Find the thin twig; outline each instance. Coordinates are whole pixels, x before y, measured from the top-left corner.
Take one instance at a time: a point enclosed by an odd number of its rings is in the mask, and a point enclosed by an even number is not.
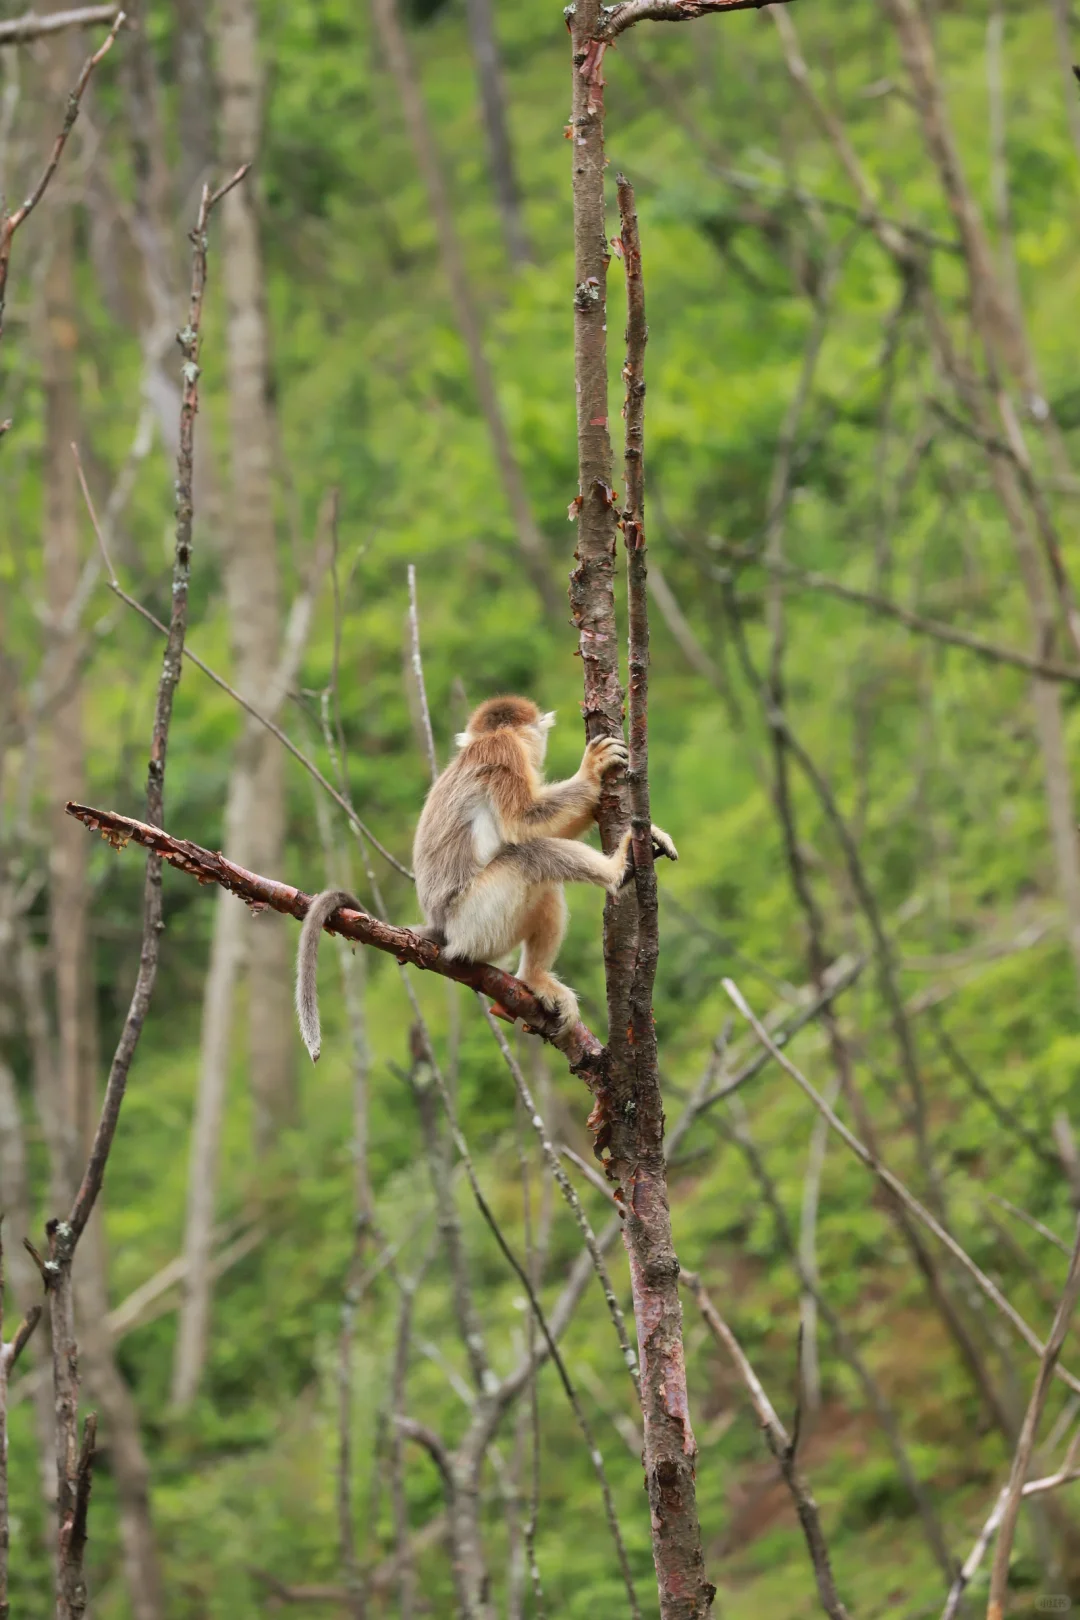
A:
[[[1040,1359],[1047,1348],[1035,1332],[970,1256],[896,1176],[847,1128],[807,1079],[776,1046],[768,1032],[753,1013],[738,987],[730,978],[724,978],[722,985],[731,1000],[750,1025],[761,1042],[795,1081],[848,1147],[917,1220],[927,1227],[969,1274],[982,1292],[1006,1318]],[[1080,1393],[1080,1379],[1055,1362],[1054,1372],[1073,1392]]]
[[[778,1050],[787,1046],[796,1034],[815,1020],[825,1007],[830,1005],[838,996],[856,983],[868,961],[866,955],[853,958],[839,958],[825,975],[822,989],[772,1037]],[[702,1098],[697,1107],[697,1112],[704,1113],[720,1102],[729,1099],[773,1060],[771,1050],[764,1050],[746,1063],[732,1076]]]
[[[211,667],[185,645],[183,655],[235,702],[254,720],[272,734],[302,766],[341,809],[354,827],[367,839],[383,858],[401,874],[412,881],[413,873],[395,857],[357,815],[351,803],[326,778],[314,763],[271,718],[263,713],[233,687]],[[116,575],[103,536],[86,480],[77,446],[72,445],[84,501],[101,550],[107,573],[109,586],[116,596],[162,634],[168,634],[167,628],[141,603],[125,591]]]
[[[841,1318],[804,1266],[797,1242],[775,1180],[750,1132],[738,1099],[720,1117],[719,1128],[743,1154],[773,1219],[776,1233],[786,1251],[803,1292],[814,1296],[818,1313],[826,1325],[837,1350],[856,1376],[869,1409],[873,1412],[885,1436],[899,1476],[919,1514],[926,1541],[947,1581],[952,1581],[956,1565],[950,1553],[931,1498],[917,1476],[896,1416],[859,1348]]]
[[[1060,1356],[1080,1291],[1080,1219],[1078,1219],[1069,1269],[1061,1298],[1046,1343],[1015,1451],[1000,1519],[1000,1526],[991,1573],[987,1620],[1003,1620],[1010,1558],[1025,1480],[1030,1464],[1040,1420],[1048,1396],[1055,1367]]]
[[[697,1273],[683,1271],[681,1280],[694,1296],[703,1317],[713,1335],[729,1354],[748,1393],[769,1447],[779,1466],[782,1476],[794,1503],[808,1548],[822,1605],[832,1620],[848,1620],[848,1613],[836,1589],[828,1550],[814,1498],[796,1463],[796,1442],[790,1438],[749,1361],[731,1330],[719,1314]]]
[[[623,1359],[640,1400],[640,1388],[637,1357],[627,1333],[625,1318],[614,1289],[594,1232],[575,1189],[563,1169],[543,1118],[536,1105],[521,1067],[511,1049],[501,1028],[487,1006],[481,1003],[486,1020],[509,1070],[531,1126],[538,1138],[543,1156],[554,1179],[573,1213],[600,1283],[619,1342]]]
[[[110,49],[125,19],[124,11],[119,11],[103,44],[86,61],[68,99],[65,117],[49,158],[36,185],[20,206],[11,214],[0,219],[0,339],[3,335],[6,288],[13,236],[40,201],[58,166],[72,128],[78,117],[82,98],[91,74]]]
[[[145,1021],[156,976],[162,926],[161,856],[151,849],[146,866],[142,944],[135,987],[112,1063],[89,1157],[67,1221],[49,1221],[49,1299],[56,1398],[56,1448],[58,1488],[57,1620],[81,1620],[88,1599],[83,1564],[86,1512],[93,1458],[94,1430],[89,1418],[81,1450],[77,1430],[78,1381],[71,1270],[75,1250],[101,1189],[124,1098],[128,1076]],[[213,206],[248,172],[246,164],[214,194],[205,186],[194,231],[191,287],[187,321],[178,338],[183,358],[183,382],[176,487],[176,515],[171,618],[158,686],[147,780],[147,815],[158,826],[164,818],[164,781],[170,720],[182,666],[192,554],[194,427],[198,408],[199,342],[207,266],[207,226]]]
[[[956,1620],[964,1593],[974,1577],[999,1527],[1008,1492],[1008,1485],[1002,1487],[994,1507],[981,1529],[969,1554],[951,1587],[940,1620]],[[1054,1474],[1030,1481],[1022,1487],[1022,1498],[1037,1497],[1080,1479],[1080,1471],[1075,1467],[1077,1448],[1080,1443],[1080,1429],[1076,1430],[1061,1469]]]
[[[775,0],[622,0],[620,3],[604,9],[596,36],[603,44],[611,44],[620,33],[642,21],[686,22],[704,16],[752,9],[761,10]]]
[[[456,1109],[438,1065],[431,1061],[432,1072],[442,1100],[454,1145],[461,1161],[476,1204],[495,1241],[523,1287],[550,1358],[554,1364],[568,1402],[584,1438],[592,1467],[597,1477],[633,1620],[640,1620],[640,1612],[628,1558],[603,1459],[557,1343],[557,1335],[544,1312],[530,1274],[514,1254],[483,1193],[470,1152],[459,1123]],[[473,1476],[494,1435],[499,1417],[522,1386],[513,1373],[491,1394],[462,1446],[470,1450],[474,1461],[468,1471]]]
[[[177,337],[184,357],[180,444],[177,467],[175,559],[171,594],[172,610],[157,697],[147,787],[147,812],[151,824],[160,826],[164,818],[163,790],[168,736],[175,693],[179,683],[187,619],[188,593],[192,554],[194,427],[198,407],[199,341],[207,265],[207,226],[212,209],[246,174],[250,165],[244,164],[230,180],[213,193],[206,186],[192,238],[194,248],[192,281],[187,325]],[[140,1036],[156,974],[161,926],[161,858],[152,851],[147,864],[143,943],[136,986],[112,1064],[92,1149],[69,1219],[72,1251],[89,1217],[101,1186],[132,1059]]]
[[[21,44],[73,28],[116,22],[118,7],[114,4],[102,4],[39,15],[29,11],[19,18],[0,21],[0,45]]]
[[[725,546],[721,552],[733,561],[746,564],[757,564],[805,589],[822,593],[864,608],[873,613],[896,620],[912,631],[963,649],[988,662],[1006,665],[1054,682],[1080,684],[1080,668],[1027,654],[1021,650],[1005,647],[941,621],[923,617],[880,595],[851,587],[819,573],[802,569],[782,559],[766,557],[737,547]]]

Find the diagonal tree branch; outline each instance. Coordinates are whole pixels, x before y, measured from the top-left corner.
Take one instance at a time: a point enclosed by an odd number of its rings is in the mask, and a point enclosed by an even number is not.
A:
[[[850,1131],[801,1072],[776,1045],[748,1005],[737,985],[729,977],[720,981],[726,993],[749,1024],[760,1041],[827,1120],[832,1129],[863,1164],[902,1205],[936,1237],[967,1272],[981,1291],[1007,1320],[1033,1352],[1041,1358],[1046,1354],[1046,1345],[994,1283],[935,1217],[854,1133]],[[1066,1369],[1055,1359],[1052,1370],[1074,1393],[1080,1393],[1080,1378]]]
[[[991,1573],[987,1620],[1003,1620],[1011,1550],[1019,1515],[1025,1481],[1035,1444],[1039,1424],[1050,1390],[1055,1367],[1060,1356],[1080,1291],[1080,1221],[1078,1221],[1066,1282],[1041,1359],[1039,1369],[1025,1415],[1001,1509],[1000,1526]]]
[[[20,206],[10,215],[5,213],[0,222],[0,338],[2,338],[6,287],[12,242],[15,232],[39,203],[58,166],[72,128],[78,117],[83,94],[93,71],[110,49],[126,15],[121,11],[116,14],[114,23],[105,41],[85,62],[78,79],[69,96],[64,121],[45,167],[35,187]]]
[[[1054,682],[1080,684],[1080,665],[1069,665],[998,644],[949,623],[924,617],[881,595],[855,588],[815,571],[806,570],[779,558],[768,558],[743,549],[725,546],[721,554],[739,563],[756,564],[804,589],[820,592],[896,621],[915,633],[927,636],[966,650],[988,662],[1007,665]]]
[[[407,929],[392,926],[367,913],[343,908],[333,916],[326,930],[386,952],[398,960],[464,984],[490,997],[563,1052],[572,1071],[593,1088],[601,1082],[605,1066],[605,1050],[595,1035],[581,1022],[560,1038],[554,1020],[521,981],[491,965],[447,960],[434,943]],[[216,853],[187,840],[176,838],[158,828],[111,811],[68,803],[68,812],[102,834],[118,849],[131,840],[153,851],[156,856],[203,883],[217,883],[259,909],[270,908],[302,920],[307,912],[312,896],[287,884],[252,873]]]

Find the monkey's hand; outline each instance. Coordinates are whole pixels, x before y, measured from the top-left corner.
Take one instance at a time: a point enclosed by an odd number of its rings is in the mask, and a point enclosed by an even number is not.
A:
[[[580,775],[598,784],[604,775],[612,771],[625,768],[628,760],[628,748],[621,737],[604,737],[588,742],[584,753],[580,770]]]
[[[664,856],[674,862],[678,860],[678,852],[671,838],[661,829],[652,824],[651,829],[652,848],[654,860]]]

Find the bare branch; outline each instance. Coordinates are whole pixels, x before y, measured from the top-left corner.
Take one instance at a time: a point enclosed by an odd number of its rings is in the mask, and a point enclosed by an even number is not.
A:
[[[796,1463],[796,1444],[788,1435],[753,1368],[730,1328],[721,1317],[697,1274],[683,1271],[681,1281],[692,1292],[704,1319],[713,1335],[729,1354],[748,1393],[769,1447],[780,1468],[782,1476],[794,1503],[808,1548],[822,1605],[832,1620],[848,1620],[848,1613],[837,1592],[816,1502]]]
[[[999,1527],[1008,1491],[1005,1485],[973,1545],[972,1550],[952,1584],[940,1620],[956,1620],[964,1593],[974,1577]],[[1080,1471],[1074,1467],[1076,1443],[1080,1436],[1078,1429],[1064,1465],[1057,1473],[1024,1484],[1021,1495],[1026,1499],[1042,1495],[1080,1479]]]
[[[1010,1558],[1025,1480],[1030,1464],[1040,1420],[1048,1396],[1055,1367],[1060,1356],[1080,1291],[1080,1220],[1078,1220],[1075,1239],[1065,1286],[1046,1343],[1015,1451],[1000,1519],[1000,1526],[991,1573],[987,1620],[1003,1620]]]
[[[825,1323],[839,1354],[849,1365],[861,1388],[868,1407],[874,1414],[886,1438],[898,1474],[918,1512],[927,1544],[946,1579],[952,1581],[956,1568],[930,1496],[918,1478],[894,1412],[858,1346],[838,1314],[806,1268],[775,1181],[747,1127],[744,1111],[735,1103],[720,1120],[720,1129],[742,1152],[772,1216],[776,1232],[789,1257],[804,1294],[812,1295],[819,1315]]]
[[[749,1007],[741,992],[732,980],[725,978],[722,983],[726,993],[751,1026],[760,1041],[796,1082],[849,1148],[911,1214],[932,1232],[975,1281],[980,1290],[1012,1325],[1018,1334],[1041,1359],[1047,1347],[991,1280],[951,1235],[892,1172],[848,1129],[811,1084],[779,1049]],[[1075,1393],[1080,1393],[1080,1379],[1056,1362],[1053,1371]]]
[[[35,1304],[26,1313],[7,1351],[9,1372],[16,1365],[22,1353],[35,1330],[43,1314],[43,1307]]]
[[[441,1476],[449,1498],[452,1498],[454,1491],[454,1476],[451,1458],[439,1436],[427,1426],[404,1415],[397,1415],[394,1422],[405,1437],[412,1440],[426,1450],[435,1464]]]
[[[604,1066],[604,1047],[582,1022],[560,1036],[556,1021],[521,981],[491,965],[447,960],[434,943],[406,929],[387,924],[367,913],[344,908],[332,917],[326,929],[389,953],[398,960],[464,984],[490,997],[563,1052],[571,1069],[589,1084],[599,1084]],[[223,856],[186,840],[174,838],[162,830],[117,813],[70,803],[67,811],[91,828],[100,830],[114,847],[121,848],[130,840],[150,849],[173,866],[204,883],[215,882],[257,907],[274,909],[301,920],[306,914],[312,896],[279,881],[248,872]]]
[[[17,210],[0,220],[0,339],[3,335],[5,299],[12,240],[15,232],[23,223],[40,201],[56,170],[70,134],[79,114],[82,96],[93,71],[110,49],[125,18],[124,11],[115,14],[115,20],[105,41],[86,61],[69,97],[64,121],[46,165],[35,187]]]
[[[9,1612],[8,1591],[9,1515],[8,1488],[8,1441],[7,1426],[9,1381],[10,1373],[42,1315],[42,1307],[37,1305],[29,1309],[10,1344],[3,1343],[4,1260],[2,1237],[0,1235],[0,1620],[8,1620]]]
[[[989,662],[1007,665],[1051,681],[1080,684],[1080,667],[1045,659],[1003,646],[939,620],[925,618],[880,595],[854,588],[816,572],[802,569],[782,559],[766,557],[732,547],[725,547],[723,554],[738,562],[759,564],[772,573],[811,591],[818,591],[895,620],[914,632],[966,650]]]
[[[118,7],[114,4],[102,4],[39,15],[29,11],[19,18],[0,21],[0,45],[21,44],[72,28],[112,23],[117,19]]]
[[[179,683],[187,621],[188,590],[191,565],[193,507],[194,427],[198,406],[199,344],[207,265],[207,228],[213,205],[247,174],[247,164],[213,195],[205,186],[193,235],[193,267],[187,324],[177,337],[184,357],[179,456],[177,464],[175,554],[171,596],[172,610],[157,697],[147,784],[147,813],[156,826],[164,820],[164,778],[169,728],[176,689]],[[151,849],[146,874],[143,939],[138,976],[112,1065],[89,1159],[69,1219],[70,1237],[64,1240],[67,1264],[91,1212],[101,1187],[126,1088],[127,1078],[145,1019],[157,971],[162,911],[161,857]]]
[[[235,702],[257,723],[271,733],[302,766],[334,801],[353,825],[391,866],[412,882],[413,873],[395,857],[357,815],[353,806],[325,777],[311,759],[301,751],[274,719],[258,709],[197,655],[184,644],[183,655]],[[85,478],[78,449],[72,445],[83,495],[107,571],[109,587],[115,595],[162,634],[168,635],[167,627],[141,603],[124,590],[115,574],[92,499]]]
[[[594,1232],[574,1187],[562,1167],[558,1153],[551,1141],[544,1120],[537,1107],[522,1070],[510,1047],[502,1030],[488,1008],[484,1006],[485,1017],[510,1072],[529,1121],[540,1142],[541,1150],[552,1176],[573,1213],[600,1283],[619,1342],[623,1359],[640,1400],[640,1388],[637,1357],[627,1335],[625,1319]]]
[[[599,27],[595,37],[605,44],[611,43],[622,32],[642,21],[685,22],[704,16],[746,10],[760,10],[771,4],[775,0],[621,0],[621,2],[603,10]]]

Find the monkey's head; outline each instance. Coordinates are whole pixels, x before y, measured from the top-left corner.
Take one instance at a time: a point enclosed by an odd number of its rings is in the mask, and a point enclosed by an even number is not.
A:
[[[513,695],[495,697],[484,702],[471,715],[465,731],[455,738],[460,747],[503,730],[512,730],[521,735],[537,768],[541,766],[545,757],[548,733],[555,722],[555,712],[542,712],[531,700]]]

